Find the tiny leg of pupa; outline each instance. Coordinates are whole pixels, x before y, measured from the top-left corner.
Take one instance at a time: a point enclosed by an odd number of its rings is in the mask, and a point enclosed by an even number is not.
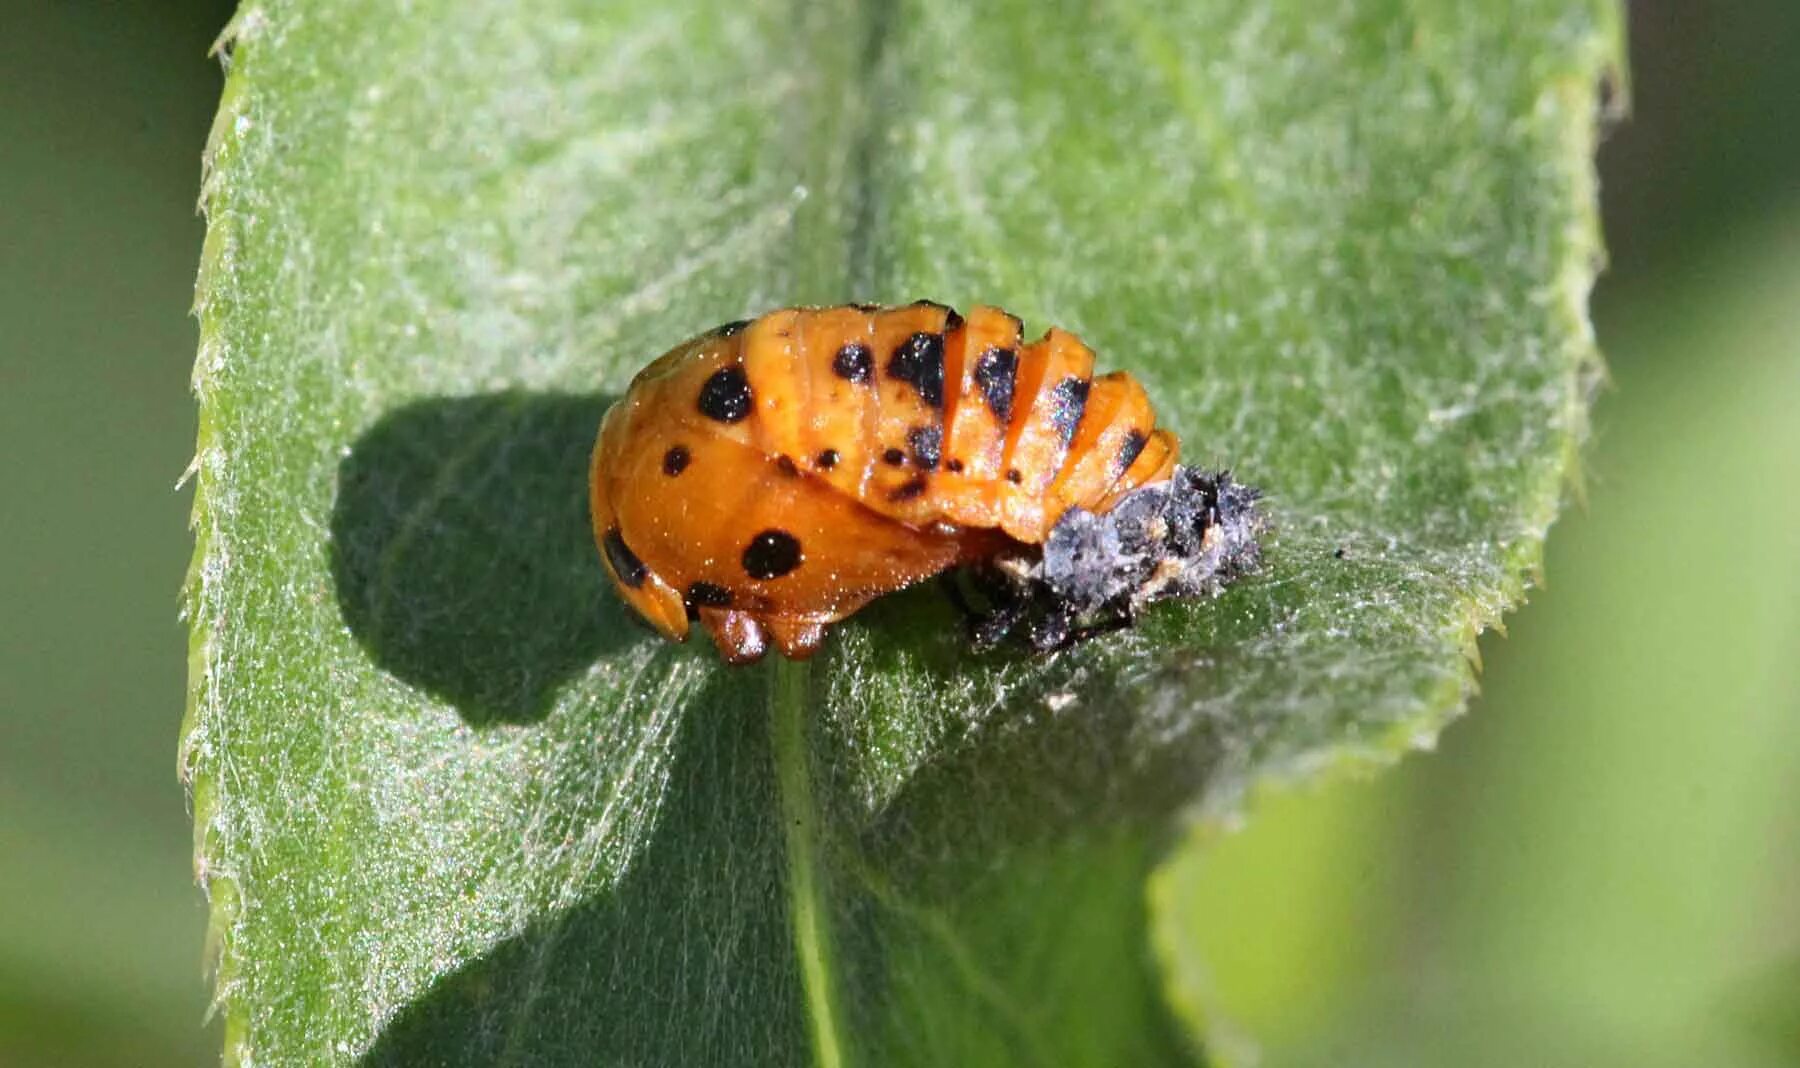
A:
[[[765,621],[765,626],[777,649],[788,659],[803,660],[810,658],[819,648],[823,640],[826,626],[822,623],[801,618],[775,617]]]
[[[707,607],[699,609],[699,620],[708,632],[722,657],[734,665],[750,664],[760,660],[769,645],[767,631],[753,616],[740,610]]]

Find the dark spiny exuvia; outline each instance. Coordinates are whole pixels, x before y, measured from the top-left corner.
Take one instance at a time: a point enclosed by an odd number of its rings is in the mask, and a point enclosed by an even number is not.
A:
[[[1041,549],[1005,555],[969,575],[991,607],[973,620],[977,642],[993,645],[1022,624],[1032,645],[1041,651],[1053,650],[1093,635],[1130,625],[1147,605],[1165,599],[1216,595],[1228,581],[1255,568],[1264,521],[1257,507],[1258,490],[1234,481],[1228,472],[1206,472],[1178,465],[1169,480],[1136,489],[1103,515],[1074,507],[1055,524]]]
[[[1072,508],[1052,529],[1043,549],[1040,578],[1056,597],[1067,602],[1081,615],[1129,603],[1134,610],[1159,599],[1213,595],[1225,581],[1248,570],[1257,559],[1260,518],[1255,509],[1258,491],[1233,481],[1228,473],[1209,473],[1178,466],[1168,482],[1145,486],[1122,499],[1110,512],[1100,515]]]

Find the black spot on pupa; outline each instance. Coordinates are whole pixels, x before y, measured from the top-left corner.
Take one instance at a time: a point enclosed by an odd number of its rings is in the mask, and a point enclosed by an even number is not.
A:
[[[1120,474],[1127,470],[1142,452],[1149,438],[1141,430],[1131,429],[1121,446],[1114,464],[1115,471]]]
[[[673,477],[680,475],[689,465],[691,461],[691,454],[685,446],[679,445],[674,445],[665,452],[662,462],[662,470],[666,476]]]
[[[1090,382],[1086,379],[1071,377],[1064,379],[1055,386],[1051,396],[1050,421],[1065,446],[1069,443],[1082,416],[1090,389]]]
[[[942,435],[942,428],[937,426],[917,426],[908,431],[907,439],[915,462],[922,470],[934,470],[938,467],[941,453]]]
[[[722,324],[713,331],[715,335],[721,337],[730,337],[740,332],[748,326],[753,320],[741,319]]]
[[[729,607],[733,601],[732,592],[721,586],[706,581],[696,581],[688,586],[684,600],[688,607]]]
[[[885,367],[888,377],[910,384],[925,402],[935,408],[941,408],[943,403],[944,350],[942,334],[920,332],[913,334],[896,346]]]
[[[873,369],[873,356],[868,346],[860,343],[851,343],[845,345],[838,350],[833,359],[832,370],[839,377],[855,383],[865,383],[870,380]]]
[[[751,410],[752,396],[744,369],[739,365],[734,364],[721,368],[708,377],[699,394],[697,405],[702,414],[716,421],[731,423],[744,419]]]
[[[785,455],[777,456],[775,463],[778,469],[785,475],[789,477],[798,477],[800,472],[794,461],[789,457]]]
[[[801,544],[791,533],[777,529],[768,529],[757,534],[746,547],[742,555],[742,568],[753,579],[766,580],[780,577],[789,573],[799,566],[803,559]]]
[[[864,313],[871,314],[878,312],[882,309],[881,305],[873,303],[857,303],[850,305],[855,309]]]
[[[928,485],[927,479],[921,474],[910,479],[887,494],[889,501],[899,502],[914,499],[924,494]]]
[[[1008,482],[1019,485],[1022,481],[1022,472],[1017,468],[1011,468],[1006,471],[1005,476]]]
[[[1017,365],[1017,355],[1014,349],[989,348],[978,358],[974,370],[974,379],[987,405],[1001,425],[1006,425],[1010,418],[1013,403]]]
[[[902,466],[906,461],[906,456],[903,450],[896,448],[890,448],[885,450],[882,456],[883,461],[892,466]]]
[[[824,470],[834,469],[841,457],[838,451],[834,449],[825,449],[819,453],[816,459],[817,466]]]
[[[952,473],[959,473],[963,471],[964,465],[960,459],[954,458],[950,458],[945,465],[947,470]]]
[[[614,527],[607,531],[603,539],[603,548],[614,573],[623,584],[632,589],[641,588],[648,575],[648,568],[626,545],[618,528]]]

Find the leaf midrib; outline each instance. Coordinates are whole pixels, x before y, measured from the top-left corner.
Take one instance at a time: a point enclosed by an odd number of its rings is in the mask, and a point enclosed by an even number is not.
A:
[[[802,95],[786,117],[785,139],[802,163],[807,188],[830,190],[834,148],[808,113],[818,109],[835,109],[848,154],[842,161],[840,260],[812,259],[803,248],[832,230],[830,196],[799,210],[790,238],[799,246],[792,260],[839,276],[797,279],[796,292],[782,298],[791,301],[807,294],[836,294],[836,299],[872,300],[881,292],[878,177],[884,152],[885,116],[894,114],[901,88],[886,59],[898,8],[885,0],[853,0],[840,11],[841,24],[827,16],[824,33],[836,33],[849,26],[852,44],[824,43],[815,53],[826,56],[839,49],[842,83],[825,78],[811,85],[812,100]],[[800,975],[813,1061],[822,1068],[842,1068],[846,1061],[830,915],[829,893],[821,853],[825,832],[816,794],[810,726],[811,665],[774,655],[759,680],[767,688],[779,819],[782,823],[790,927]],[[819,26],[817,8],[794,0],[792,26]]]
[[[776,658],[770,668],[769,712],[788,878],[789,911],[795,950],[799,960],[815,1060],[823,1068],[842,1068],[843,1060],[832,968],[828,910],[817,852],[819,813],[812,787],[812,773],[807,744],[809,663]]]

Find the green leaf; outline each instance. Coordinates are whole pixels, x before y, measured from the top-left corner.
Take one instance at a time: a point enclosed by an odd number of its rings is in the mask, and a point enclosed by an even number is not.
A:
[[[1598,255],[1590,170],[1598,83],[1618,60],[1619,13],[1607,2],[1286,4],[781,4],[420,2],[397,10],[322,0],[247,6],[230,30],[231,71],[209,155],[202,274],[191,708],[183,755],[195,792],[199,870],[212,895],[228,1058],[252,1064],[1188,1064],[1209,1040],[1203,963],[1154,921],[1150,874],[1188,825],[1217,826],[1255,782],[1383,762],[1430,739],[1470,692],[1472,638],[1520,596],[1572,467],[1598,365],[1583,307]],[[928,589],[884,599],[840,629],[814,664],[723,669],[703,642],[674,648],[635,628],[605,587],[586,529],[583,467],[600,414],[638,366],[692,332],[776,304],[921,298],[1006,304],[1036,326],[1065,325],[1143,380],[1192,461],[1226,465],[1269,492],[1276,531],[1264,572],[1213,602],[1164,606],[1141,628],[1053,658],[969,652],[950,610]]]

